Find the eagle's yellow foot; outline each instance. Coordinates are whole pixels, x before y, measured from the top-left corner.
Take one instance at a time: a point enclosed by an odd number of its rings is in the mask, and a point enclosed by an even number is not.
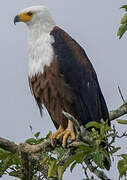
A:
[[[54,146],[54,139],[59,139],[58,136],[62,133],[64,132],[64,128],[60,125],[57,131],[50,136],[51,141],[51,145]]]
[[[70,136],[72,140],[75,140],[75,135],[72,121],[69,120],[68,123],[68,127],[62,132],[58,135],[57,134],[57,139],[63,139],[62,142],[63,147],[66,147],[67,141],[67,140]]]

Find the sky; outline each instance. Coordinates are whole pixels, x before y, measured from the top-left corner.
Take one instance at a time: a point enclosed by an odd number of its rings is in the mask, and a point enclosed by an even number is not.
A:
[[[109,110],[115,109],[123,103],[118,91],[118,86],[120,86],[125,99],[127,99],[127,86],[126,81],[127,73],[126,69],[127,65],[126,43],[127,33],[120,41],[117,36],[117,32],[121,18],[124,12],[125,11],[119,10],[120,6],[127,3],[125,0],[106,0],[63,0],[13,0],[9,1],[5,0],[1,1],[0,12],[0,117],[0,136],[16,142],[17,143],[23,142],[26,139],[32,136],[28,125],[32,125],[34,132],[41,131],[41,136],[45,136],[50,130],[55,131],[55,129],[47,112],[44,109],[43,118],[40,117],[39,111],[31,94],[28,83],[28,71],[27,66],[28,62],[27,43],[27,36],[26,25],[22,23],[17,24],[17,26],[14,26],[13,19],[20,9],[34,5],[45,5],[50,9],[53,17],[57,25],[64,29],[67,32],[84,48],[94,67],[97,73],[101,88],[107,103]],[[68,170],[64,177],[64,180],[77,179],[83,179],[83,173],[77,167],[71,175]],[[118,178],[118,174],[116,168],[116,163],[114,163],[115,168],[113,167],[108,174],[114,180]],[[123,150],[127,149],[126,141],[124,139],[118,143],[118,146],[123,146]],[[126,129],[121,125],[117,125],[115,122],[117,128],[121,133]],[[15,178],[4,176],[1,180],[12,180]]]

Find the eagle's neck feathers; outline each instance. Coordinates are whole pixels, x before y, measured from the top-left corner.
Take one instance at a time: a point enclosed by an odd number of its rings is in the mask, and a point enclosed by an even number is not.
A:
[[[29,77],[31,77],[38,74],[43,74],[44,66],[50,66],[51,63],[53,58],[54,53],[53,50],[52,44],[54,41],[53,35],[52,37],[50,34],[50,33],[53,29],[55,25],[54,26],[54,22],[51,21],[50,23],[47,22],[45,23],[40,20],[41,21],[37,23],[32,25],[28,25],[28,50],[29,56],[28,73]]]

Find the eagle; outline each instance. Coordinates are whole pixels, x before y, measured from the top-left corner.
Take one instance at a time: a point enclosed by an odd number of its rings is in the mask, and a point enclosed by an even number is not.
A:
[[[86,53],[82,47],[66,32],[56,25],[47,7],[41,6],[32,6],[22,10],[16,15],[14,19],[14,23],[23,22],[27,25],[28,29],[28,53],[29,57],[28,68],[28,75],[29,85],[32,93],[39,108],[41,116],[42,114],[42,105],[45,106],[57,130],[51,137],[51,141],[53,145],[54,139],[60,139],[65,148],[68,138],[75,139],[76,135],[75,136],[74,126],[72,121],[67,119],[62,112],[65,111],[72,115],[78,120],[81,125],[85,125],[87,123],[91,121],[95,121],[100,122],[101,119],[105,120],[109,119],[109,115],[106,103],[99,85],[96,73]]]

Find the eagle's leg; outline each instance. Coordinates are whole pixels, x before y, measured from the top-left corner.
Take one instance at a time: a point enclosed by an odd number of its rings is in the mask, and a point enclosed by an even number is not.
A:
[[[52,146],[54,146],[54,139],[59,139],[58,136],[65,131],[63,127],[60,125],[57,131],[51,135],[51,138],[50,136]]]
[[[67,140],[70,136],[72,140],[75,140],[75,134],[74,130],[73,123],[70,119],[68,122],[68,125],[66,129],[57,136],[57,139],[59,139],[63,138],[62,143],[63,147],[66,147]]]

